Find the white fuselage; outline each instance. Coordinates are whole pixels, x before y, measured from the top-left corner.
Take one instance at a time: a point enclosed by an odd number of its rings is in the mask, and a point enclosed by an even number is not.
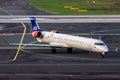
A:
[[[103,52],[108,52],[108,49],[104,42],[100,40],[96,39],[89,38],[76,36],[69,35],[65,34],[57,33],[50,32],[42,31],[43,36],[44,34],[43,38],[37,38],[38,41],[46,42],[52,45],[67,47],[70,48],[68,47],[72,48],[76,48],[90,51],[98,52],[102,53]]]

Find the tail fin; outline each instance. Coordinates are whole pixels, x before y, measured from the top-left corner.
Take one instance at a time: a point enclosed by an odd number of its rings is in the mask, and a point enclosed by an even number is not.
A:
[[[33,31],[42,31],[39,27],[35,17],[30,17],[31,22]]]

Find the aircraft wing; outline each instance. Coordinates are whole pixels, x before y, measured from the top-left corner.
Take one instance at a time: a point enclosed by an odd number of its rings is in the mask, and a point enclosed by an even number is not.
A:
[[[44,44],[29,44],[23,43],[22,46],[27,47],[52,47],[59,48],[68,47],[66,45],[57,43]],[[19,46],[19,43],[10,43],[10,45]]]

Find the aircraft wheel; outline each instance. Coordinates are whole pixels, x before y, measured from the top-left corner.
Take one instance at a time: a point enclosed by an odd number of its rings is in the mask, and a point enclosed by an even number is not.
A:
[[[104,58],[105,53],[104,52],[101,54],[101,58]]]
[[[67,52],[69,53],[72,53],[72,48],[67,48]]]
[[[101,55],[101,58],[104,58],[104,55]]]
[[[52,53],[56,53],[56,49],[54,48],[52,48]]]

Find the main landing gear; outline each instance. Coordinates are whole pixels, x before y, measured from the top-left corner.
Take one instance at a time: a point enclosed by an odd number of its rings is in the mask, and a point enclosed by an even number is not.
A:
[[[67,53],[72,53],[72,48],[67,48]]]
[[[72,53],[72,48],[67,48],[67,53]],[[56,48],[52,48],[52,53],[56,53]]]
[[[56,49],[54,48],[52,48],[52,53],[56,53]]]

